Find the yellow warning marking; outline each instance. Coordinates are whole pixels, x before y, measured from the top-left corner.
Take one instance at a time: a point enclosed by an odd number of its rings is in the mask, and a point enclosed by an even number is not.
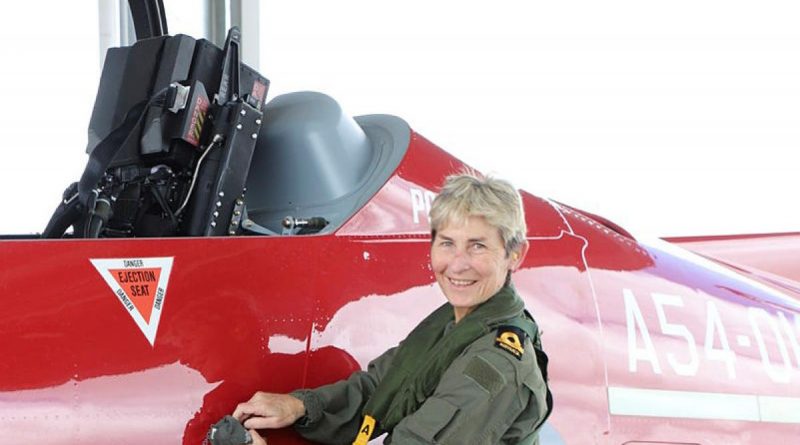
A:
[[[366,445],[369,441],[371,436],[374,432],[375,426],[375,419],[368,415],[365,415],[363,422],[359,430],[359,433],[352,445]]]

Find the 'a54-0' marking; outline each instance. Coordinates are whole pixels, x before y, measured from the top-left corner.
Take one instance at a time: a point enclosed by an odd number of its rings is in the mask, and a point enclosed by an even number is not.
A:
[[[705,306],[705,327],[702,345],[697,341],[689,328],[685,325],[668,320],[668,313],[684,310],[684,300],[682,296],[653,292],[651,296],[661,335],[678,338],[687,346],[685,354],[666,353],[666,362],[675,374],[683,376],[696,376],[702,362],[700,348],[705,361],[721,361],[729,379],[736,379],[736,354],[731,348],[725,326],[714,301],[707,301]],[[764,372],[775,383],[790,383],[793,374],[800,378],[800,355],[800,343],[796,334],[800,327],[800,316],[794,313],[794,328],[785,313],[777,310],[774,315],[759,307],[748,307],[746,311],[747,321],[759,351]],[[639,372],[642,365],[648,365],[655,374],[663,374],[662,364],[635,295],[630,289],[623,289],[628,345],[628,368],[631,373]],[[767,346],[768,340],[773,340],[779,357],[770,357]],[[749,336],[740,335],[735,339],[740,346],[750,346]]]

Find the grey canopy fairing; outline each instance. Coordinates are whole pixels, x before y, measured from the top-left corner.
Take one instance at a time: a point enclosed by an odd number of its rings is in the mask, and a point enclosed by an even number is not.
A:
[[[266,105],[258,143],[251,162],[245,199],[248,220],[242,224],[251,231],[263,233],[282,233],[281,221],[288,216],[300,218],[323,217],[330,223],[319,233],[330,233],[340,226],[369,200],[385,183],[403,159],[410,141],[410,127],[402,119],[387,115],[372,115],[353,118],[345,114],[337,102],[329,96],[315,92],[298,92],[277,96]]]

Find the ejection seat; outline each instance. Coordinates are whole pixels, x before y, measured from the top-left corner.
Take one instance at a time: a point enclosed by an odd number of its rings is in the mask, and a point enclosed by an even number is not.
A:
[[[112,48],[108,52],[89,129],[89,161],[80,181],[69,186],[42,236],[49,238],[62,237],[71,225],[75,237],[217,236],[252,234],[293,234],[326,233],[338,228],[379,190],[402,160],[410,139],[410,127],[399,118],[381,115],[350,118],[333,99],[320,93],[304,92],[283,95],[266,103],[269,79],[239,62],[239,30],[231,28],[224,48],[183,35],[139,39],[132,47]]]

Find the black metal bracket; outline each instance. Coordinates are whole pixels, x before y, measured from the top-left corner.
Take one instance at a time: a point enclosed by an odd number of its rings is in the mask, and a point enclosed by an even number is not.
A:
[[[224,56],[222,64],[221,80],[215,100],[218,105],[222,106],[226,104],[230,101],[235,101],[240,99],[241,94],[239,86],[239,72],[240,74],[239,50],[241,34],[240,30],[234,26],[229,30],[223,50]]]

